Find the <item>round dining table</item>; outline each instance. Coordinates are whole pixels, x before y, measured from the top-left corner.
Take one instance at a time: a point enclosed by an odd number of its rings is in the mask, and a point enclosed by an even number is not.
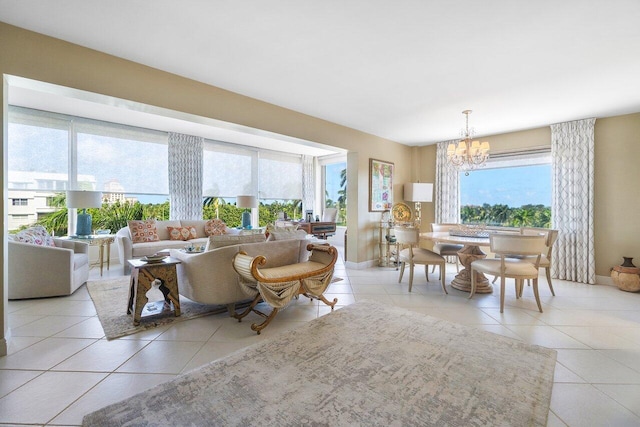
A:
[[[458,253],[458,257],[463,267],[451,282],[452,287],[459,290],[469,292],[471,291],[471,271],[470,264],[477,259],[483,259],[487,256],[479,247],[490,247],[490,241],[489,237],[467,237],[450,235],[448,231],[444,232],[426,232],[420,234],[420,238],[424,240],[430,240],[436,243],[460,244],[464,246]],[[487,277],[482,273],[476,272],[476,293],[492,293],[493,289],[491,284]]]

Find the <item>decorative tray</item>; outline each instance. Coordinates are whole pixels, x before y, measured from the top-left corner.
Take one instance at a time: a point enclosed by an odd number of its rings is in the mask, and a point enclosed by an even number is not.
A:
[[[160,262],[166,258],[168,257],[165,255],[161,255],[163,256],[146,256],[141,258],[141,262],[142,261],[149,263],[156,263]]]
[[[203,253],[204,251],[204,249],[200,249],[196,250],[196,249],[190,251],[186,249],[182,248],[180,251],[188,254],[192,254]]]
[[[448,235],[461,237],[482,238],[489,238],[489,232],[485,230],[485,225],[460,225],[459,227],[450,229]]]

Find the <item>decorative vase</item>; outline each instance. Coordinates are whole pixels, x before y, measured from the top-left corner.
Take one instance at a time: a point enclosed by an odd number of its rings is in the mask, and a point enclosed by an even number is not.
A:
[[[613,281],[621,290],[629,292],[640,292],[640,268],[636,267],[632,262],[633,258],[627,257],[623,257],[624,262],[619,266],[613,267],[611,271],[611,277]]]

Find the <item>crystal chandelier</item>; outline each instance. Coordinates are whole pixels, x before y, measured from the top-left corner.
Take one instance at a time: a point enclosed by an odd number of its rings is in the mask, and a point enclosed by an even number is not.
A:
[[[473,110],[466,110],[462,112],[466,117],[466,127],[462,133],[463,137],[457,144],[453,143],[449,144],[447,150],[447,158],[449,163],[465,171],[465,175],[468,175],[470,171],[482,166],[486,162],[489,157],[489,153],[490,147],[489,142],[472,141],[473,133],[473,129],[469,130],[469,115]]]

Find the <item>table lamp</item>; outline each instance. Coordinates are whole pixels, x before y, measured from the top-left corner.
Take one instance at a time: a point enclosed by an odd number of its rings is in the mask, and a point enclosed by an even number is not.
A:
[[[258,206],[257,200],[255,196],[246,195],[237,196],[237,207],[242,208],[257,208]],[[242,214],[242,228],[246,229],[251,228],[251,214],[250,210],[245,210]]]
[[[433,183],[409,183],[404,185],[404,201],[415,202],[415,223],[419,228],[421,220],[421,202],[432,202],[433,198]]]
[[[102,192],[96,191],[91,191],[69,190],[66,195],[66,203],[68,208],[83,209],[77,215],[76,235],[81,236],[92,235],[92,220],[91,215],[86,212],[86,208],[100,208],[102,205]]]

